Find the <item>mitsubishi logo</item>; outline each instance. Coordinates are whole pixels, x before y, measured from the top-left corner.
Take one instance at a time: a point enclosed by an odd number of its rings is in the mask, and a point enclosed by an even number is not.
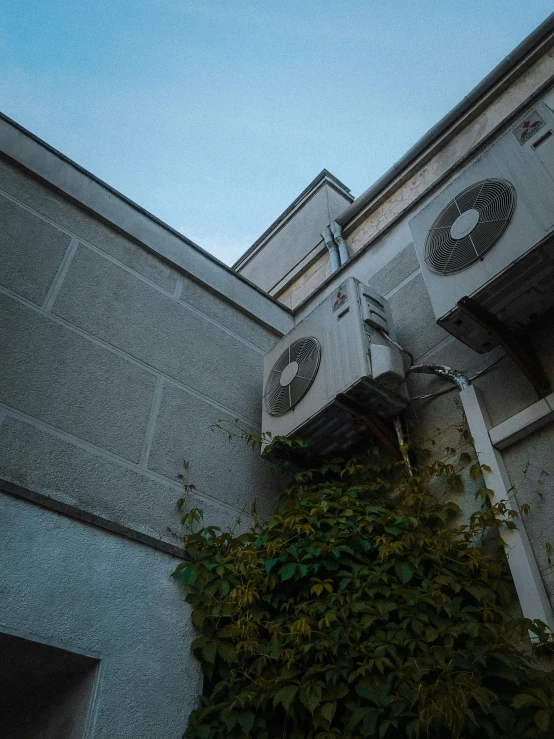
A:
[[[531,134],[535,132],[532,130],[541,125],[542,121],[540,120],[536,120],[532,122],[530,121],[523,121],[523,130],[519,138],[523,141],[528,138]]]
[[[520,145],[526,144],[531,138],[535,136],[538,131],[542,129],[545,123],[540,114],[538,114],[536,110],[533,110],[528,113],[528,117],[512,130]]]
[[[341,290],[338,290],[333,303],[333,311],[334,311],[344,303],[347,299],[347,295],[341,292]]]

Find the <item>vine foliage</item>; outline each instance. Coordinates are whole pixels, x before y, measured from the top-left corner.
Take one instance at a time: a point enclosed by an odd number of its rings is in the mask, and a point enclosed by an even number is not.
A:
[[[236,534],[203,524],[200,509],[185,509],[183,517],[186,559],[173,573],[185,586],[197,635],[191,648],[204,673],[204,696],[190,717],[185,738],[327,739],[472,738],[550,737],[554,732],[554,680],[551,672],[539,669],[529,648],[529,630],[538,644],[550,642],[545,625],[512,616],[514,596],[504,551],[498,534],[501,527],[513,527],[516,515],[507,501],[494,502],[485,488],[477,493],[478,508],[466,523],[460,523],[458,506],[452,500],[452,489],[459,489],[461,464],[440,461],[409,469],[372,448],[365,454],[348,460],[337,459],[298,471],[289,487],[282,492],[276,514],[245,533]],[[474,478],[481,476],[478,464],[469,469]]]

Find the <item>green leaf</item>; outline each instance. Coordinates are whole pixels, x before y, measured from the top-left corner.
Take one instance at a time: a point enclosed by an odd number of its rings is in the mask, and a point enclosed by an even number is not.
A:
[[[287,711],[296,696],[299,689],[299,685],[288,685],[278,690],[274,696],[273,701],[273,706],[274,708],[281,703]]]
[[[360,696],[367,699],[371,700],[375,700],[375,694],[373,690],[368,683],[364,682],[359,682],[355,687],[356,693]]]
[[[280,573],[281,577],[281,581],[285,581],[291,579],[294,575],[296,571],[297,567],[296,563],[292,562],[287,564],[281,568]]]
[[[320,684],[316,683],[312,683],[301,688],[300,693],[300,699],[302,703],[312,714],[321,702],[322,692],[322,688]]]
[[[366,737],[374,737],[377,725],[377,722],[380,714],[378,710],[370,709],[366,712],[362,724],[362,729]]]
[[[379,727],[379,739],[383,739],[387,733],[390,726],[396,727],[398,722],[388,719],[384,719],[381,723]]]
[[[222,580],[220,584],[220,592],[223,597],[226,597],[229,593],[231,588],[229,582],[226,580]]]
[[[336,711],[337,705],[336,701],[328,702],[323,704],[321,708],[321,714],[327,721],[332,722]]]
[[[215,641],[211,641],[202,648],[202,656],[205,661],[210,664],[213,664],[215,660],[217,646]]]
[[[364,718],[371,714],[375,715],[374,709],[366,707],[361,708],[357,708],[351,713],[350,718],[347,724],[347,731],[353,731]]]
[[[245,711],[240,713],[238,717],[238,721],[244,733],[249,733],[254,723],[255,717],[254,713],[250,711]]]
[[[192,585],[196,581],[197,573],[197,566],[194,564],[186,566],[180,573],[180,578],[182,582],[188,585]]]
[[[537,711],[535,715],[535,722],[537,727],[540,731],[545,732],[549,729],[551,714],[547,709],[542,709]]]
[[[514,699],[511,704],[513,708],[521,708],[527,706],[540,706],[541,704],[539,700],[533,696],[526,694],[518,694]]]
[[[218,641],[216,644],[217,652],[222,659],[226,662],[236,662],[237,660],[236,650],[232,643],[223,641]]]
[[[265,571],[269,573],[275,564],[279,562],[280,561],[280,557],[279,557],[272,559],[265,562],[264,567]]]
[[[467,627],[467,631],[473,638],[477,638],[479,634],[478,624],[474,622],[470,622]]]
[[[412,579],[413,575],[413,571],[411,567],[408,563],[401,563],[401,569],[402,581],[405,585]]]

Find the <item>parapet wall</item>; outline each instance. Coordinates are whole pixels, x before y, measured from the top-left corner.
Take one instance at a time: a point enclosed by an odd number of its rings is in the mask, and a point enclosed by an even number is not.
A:
[[[260,510],[267,511],[272,499],[267,487],[265,463],[244,445],[232,444],[211,429],[219,418],[238,419],[241,426],[255,431],[259,425],[263,354],[278,336],[162,260],[4,162],[1,175],[0,214],[3,226],[0,236],[0,310],[2,314],[0,477],[52,496],[59,496],[125,524],[167,538],[167,526],[175,523],[175,502],[181,491],[177,477],[186,458],[199,493],[196,501],[214,524],[228,524],[259,495]]]

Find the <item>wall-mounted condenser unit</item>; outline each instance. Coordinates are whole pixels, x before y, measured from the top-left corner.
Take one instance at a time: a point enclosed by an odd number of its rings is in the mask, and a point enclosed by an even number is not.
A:
[[[525,113],[510,129],[452,180],[410,222],[415,246],[432,305],[439,325],[478,352],[487,352],[499,342],[486,328],[457,305],[465,296],[515,334],[523,334],[527,326],[554,306],[554,113],[544,102],[539,102]]]
[[[386,300],[353,278],[348,278],[333,294],[322,302],[273,347],[264,359],[264,384],[262,429],[274,436],[297,436],[310,443],[310,452],[320,455],[339,454],[357,441],[362,430],[368,431],[363,422],[336,403],[342,399],[369,413],[385,417],[395,416],[405,408],[406,399],[403,393],[404,371],[401,353],[391,341],[395,341],[390,309]]]

